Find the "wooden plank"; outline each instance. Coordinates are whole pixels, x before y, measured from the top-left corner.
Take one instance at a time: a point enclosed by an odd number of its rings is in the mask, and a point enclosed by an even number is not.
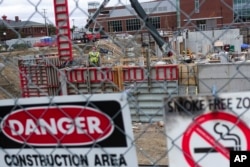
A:
[[[197,65],[193,64],[179,64],[179,83],[180,85],[191,86],[197,86],[197,76],[198,74]]]

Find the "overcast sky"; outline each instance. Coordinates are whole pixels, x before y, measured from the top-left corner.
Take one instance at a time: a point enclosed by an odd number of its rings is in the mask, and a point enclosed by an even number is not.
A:
[[[47,23],[55,23],[54,15],[54,11],[53,0],[0,0],[0,12],[1,16],[6,15],[8,20],[14,20],[15,16],[19,16],[19,19],[23,21],[25,20],[29,20],[41,23],[45,23],[44,14],[45,11],[47,18]],[[82,28],[86,22],[87,16],[87,14],[88,2],[92,2],[94,1],[102,3],[104,1],[102,0],[68,0],[70,19],[70,23],[72,28],[73,22],[76,27]],[[115,6],[129,4],[129,0],[110,0],[110,1],[107,6]],[[144,2],[149,1],[151,0],[137,0],[140,2]]]

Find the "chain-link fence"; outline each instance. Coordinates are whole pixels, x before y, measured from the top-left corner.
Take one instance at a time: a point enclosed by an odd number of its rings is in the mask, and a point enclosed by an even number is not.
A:
[[[125,1],[106,0],[99,2],[94,1],[84,2],[77,0],[31,1],[9,2],[2,0],[0,4],[0,11],[5,11],[0,20],[0,81],[1,139],[0,144],[1,166],[136,166],[137,160],[140,166],[229,166],[229,151],[240,151],[249,150],[249,95],[245,92],[249,90],[249,50],[249,8],[250,1],[231,1],[227,0],[215,1],[163,0],[139,2],[135,0]],[[8,17],[8,12],[12,10],[23,3],[28,9],[23,8],[14,11],[14,20]]]

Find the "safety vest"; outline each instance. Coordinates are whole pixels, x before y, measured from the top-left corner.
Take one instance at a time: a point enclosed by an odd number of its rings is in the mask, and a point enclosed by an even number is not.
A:
[[[89,55],[89,59],[90,63],[97,64],[98,64],[99,60],[99,52],[90,52]]]

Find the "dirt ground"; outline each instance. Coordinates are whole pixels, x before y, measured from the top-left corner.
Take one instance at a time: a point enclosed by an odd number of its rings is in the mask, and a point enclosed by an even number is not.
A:
[[[150,124],[146,123],[134,123],[134,127],[133,129],[135,141],[136,151],[137,153],[138,163],[142,165],[168,165],[167,153],[166,136],[164,130],[164,128],[157,125],[157,123]]]
[[[0,63],[2,63],[6,66],[0,71],[0,99],[4,99],[15,98],[21,97],[20,92],[20,88],[19,71],[17,66],[18,65],[8,60],[7,59],[3,60],[0,59]]]
[[[168,165],[167,155],[166,157],[167,150],[166,145],[166,137],[164,132],[164,128],[160,127],[155,123],[153,124],[149,124],[133,123],[133,129],[135,141],[138,163],[141,165]],[[14,52],[12,53],[0,53],[0,63],[2,63],[6,66],[0,72],[0,99],[8,99],[17,98],[21,97],[20,87],[19,72],[17,61],[18,57],[27,54],[37,54],[33,52]]]

